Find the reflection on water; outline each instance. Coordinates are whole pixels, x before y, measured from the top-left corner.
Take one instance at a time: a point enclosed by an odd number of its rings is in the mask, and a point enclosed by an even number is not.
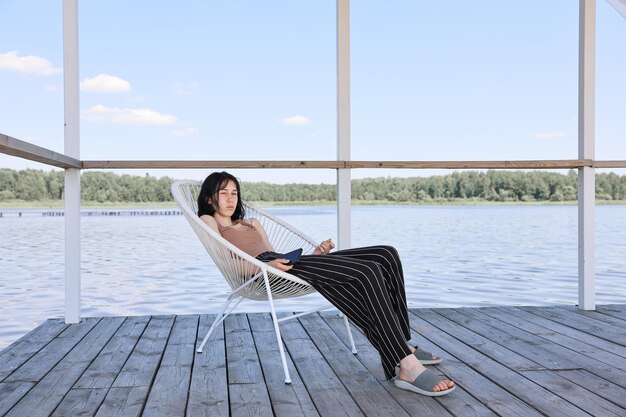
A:
[[[396,246],[403,258],[409,307],[577,304],[577,208],[572,206],[420,207],[386,207],[353,207],[352,245],[390,244]],[[125,216],[107,217],[82,217],[82,316],[204,313],[218,310],[228,289],[183,216]],[[62,316],[64,304],[64,222],[62,217],[23,216],[0,218],[0,347],[6,346],[47,318]],[[597,303],[626,303],[626,206],[599,206],[596,221]],[[281,207],[268,210],[317,239],[335,238],[335,207]],[[280,310],[300,310],[322,304],[321,296],[314,295],[301,299],[280,301]],[[257,302],[243,302],[239,311],[263,311],[265,306]]]

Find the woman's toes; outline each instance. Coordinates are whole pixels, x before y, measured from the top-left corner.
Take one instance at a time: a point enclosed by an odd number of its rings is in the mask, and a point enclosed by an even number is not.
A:
[[[442,380],[435,386],[433,390],[436,392],[438,392],[446,390],[451,388],[454,386],[454,382],[449,380]]]

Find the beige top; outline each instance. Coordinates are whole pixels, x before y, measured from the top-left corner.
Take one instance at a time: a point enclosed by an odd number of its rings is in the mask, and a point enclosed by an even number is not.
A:
[[[259,230],[250,222],[245,220],[234,221],[233,226],[223,226],[218,223],[218,231],[228,241],[250,255],[254,257],[264,252],[274,250],[270,247],[268,247],[263,243],[263,238]]]

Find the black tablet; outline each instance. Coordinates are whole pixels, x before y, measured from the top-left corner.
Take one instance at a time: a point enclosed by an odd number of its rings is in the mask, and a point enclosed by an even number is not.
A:
[[[297,249],[287,253],[277,254],[275,255],[277,259],[285,259],[289,261],[288,263],[289,265],[297,263],[300,259],[302,254],[303,248],[299,248]]]

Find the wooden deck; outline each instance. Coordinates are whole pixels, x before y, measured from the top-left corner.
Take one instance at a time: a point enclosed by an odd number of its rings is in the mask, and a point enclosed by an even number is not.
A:
[[[87,318],[77,325],[65,325],[60,319],[49,320],[0,353],[0,415],[13,416],[318,416],[570,416],[626,416],[626,305],[599,306],[596,312],[583,312],[571,307],[508,307],[411,310],[414,342],[443,356],[445,361],[436,368],[458,383],[456,392],[436,400],[399,390],[383,378],[378,355],[358,331],[354,332],[359,355],[350,354],[342,321],[333,312],[309,316],[281,325],[294,384],[285,386],[271,322],[267,314],[239,314],[229,317],[201,354],[193,353],[213,317],[201,315]]]

